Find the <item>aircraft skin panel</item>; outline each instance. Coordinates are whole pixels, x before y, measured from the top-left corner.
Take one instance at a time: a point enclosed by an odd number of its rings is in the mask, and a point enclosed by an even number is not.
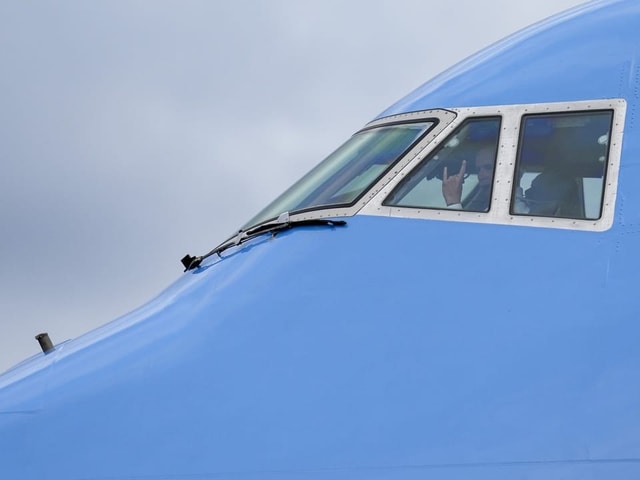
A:
[[[567,13],[508,39],[436,78],[390,108],[382,116],[432,109],[439,128],[417,143],[349,207],[293,213],[291,219],[338,218],[347,223],[309,225],[263,233],[210,256],[196,257],[198,264],[146,305],[93,331],[22,362],[0,376],[0,477],[15,479],[350,479],[599,480],[640,478],[640,332],[635,281],[640,270],[640,144],[636,132],[638,71],[635,60],[640,12],[639,2],[597,2]],[[491,211],[459,214],[444,208],[441,220],[420,214],[396,215],[382,203],[416,161],[445,143],[469,108],[503,105],[509,111],[552,102],[586,102],[616,98],[615,117],[625,124],[598,138],[602,146],[614,143],[605,198],[608,223],[591,229],[540,220],[494,221],[509,214],[512,185],[496,187]],[[513,182],[520,122],[506,116],[500,128],[511,129],[501,140],[497,182]]]
[[[636,410],[640,395],[632,365],[640,363],[634,310],[624,311],[609,294],[611,267],[626,260],[601,243],[598,233],[457,223],[443,233],[437,223],[363,216],[350,219],[347,229],[306,228],[260,239],[187,275],[154,302],[164,308],[148,308],[149,317],[133,315],[128,328],[98,336],[72,354],[61,351],[51,366],[3,388],[4,398],[15,400],[14,389],[46,384],[46,391],[37,395],[43,406],[28,414],[0,414],[0,451],[32,451],[63,478],[176,473],[223,472],[268,472],[336,469],[369,476],[373,470],[393,467],[395,475],[412,475],[411,466],[437,466],[453,478],[475,467],[481,476],[531,463],[568,462],[540,466],[541,471],[604,468],[599,462],[637,458],[640,446],[634,439],[640,425]],[[563,276],[562,286],[528,274],[544,262],[549,278]],[[553,265],[548,262],[548,249],[521,247],[550,244],[555,248]],[[60,438],[83,439],[71,452]],[[630,285],[617,284],[619,297],[632,294]],[[180,304],[169,301],[176,289],[186,296]],[[460,281],[444,284],[452,272],[460,272]],[[98,461],[109,450],[110,466]],[[153,438],[162,438],[151,450],[146,447]],[[123,425],[137,425],[124,434]]]

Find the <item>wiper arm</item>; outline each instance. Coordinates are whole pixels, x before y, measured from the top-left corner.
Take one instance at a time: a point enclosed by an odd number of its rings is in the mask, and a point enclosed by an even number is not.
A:
[[[188,254],[180,260],[185,268],[185,272],[199,267],[203,260],[213,255],[217,254],[218,256],[227,249],[241,244],[248,240],[256,237],[265,233],[272,233],[274,236],[277,232],[300,226],[344,226],[347,222],[343,220],[335,220],[323,218],[290,221],[288,211],[280,215],[276,221],[266,223],[244,230],[240,230],[234,238],[224,242],[206,254],[201,256],[192,256]]]
[[[276,221],[266,223],[250,228],[245,231],[246,235],[250,238],[256,235],[267,232],[275,232],[299,226],[322,226],[326,225],[331,226],[341,226],[346,225],[346,221],[342,220],[336,220],[324,218],[301,220],[290,220],[288,211],[280,215]]]

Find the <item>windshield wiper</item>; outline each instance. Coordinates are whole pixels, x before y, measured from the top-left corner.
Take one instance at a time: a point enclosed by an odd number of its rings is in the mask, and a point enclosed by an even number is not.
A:
[[[203,260],[211,256],[217,254],[220,258],[220,254],[229,248],[240,245],[246,241],[266,233],[271,233],[274,235],[281,231],[295,227],[306,226],[344,226],[347,222],[343,220],[336,220],[323,218],[300,220],[289,220],[289,212],[285,212],[274,221],[261,224],[238,232],[235,237],[224,242],[206,254],[201,256],[192,256],[188,254],[180,260],[185,268],[185,272],[199,267]]]

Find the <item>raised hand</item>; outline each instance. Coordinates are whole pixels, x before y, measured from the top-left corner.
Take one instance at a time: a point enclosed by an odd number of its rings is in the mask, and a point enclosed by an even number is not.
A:
[[[464,177],[466,170],[466,160],[463,160],[460,171],[456,174],[448,176],[447,166],[444,167],[442,185],[442,190],[443,196],[448,207],[449,206],[455,204],[460,204],[461,202],[462,189],[464,181]]]

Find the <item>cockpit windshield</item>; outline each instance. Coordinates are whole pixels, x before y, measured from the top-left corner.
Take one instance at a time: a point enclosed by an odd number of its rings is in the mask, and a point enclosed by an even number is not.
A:
[[[294,213],[305,210],[343,207],[353,204],[372,185],[377,181],[414,145],[432,128],[436,125],[437,120],[424,120],[419,122],[390,125],[367,129],[356,134],[248,222],[242,229],[251,227],[277,217],[284,212]]]

